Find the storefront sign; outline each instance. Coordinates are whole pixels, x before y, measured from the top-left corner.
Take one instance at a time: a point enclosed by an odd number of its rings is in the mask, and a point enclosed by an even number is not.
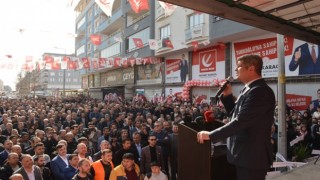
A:
[[[101,74],[101,87],[118,85],[133,84],[134,82],[134,73],[133,68],[128,68],[124,69],[119,69],[102,73]]]

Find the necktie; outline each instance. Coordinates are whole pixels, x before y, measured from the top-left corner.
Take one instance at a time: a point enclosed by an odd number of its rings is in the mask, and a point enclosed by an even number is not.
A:
[[[315,46],[314,45],[312,46],[311,55],[312,59],[315,65],[317,59],[316,58]]]

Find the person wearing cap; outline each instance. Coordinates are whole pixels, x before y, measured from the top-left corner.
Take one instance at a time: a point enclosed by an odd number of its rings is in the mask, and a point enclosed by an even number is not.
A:
[[[141,180],[140,169],[138,165],[136,163],[135,165],[134,159],[135,159],[133,154],[131,153],[127,153],[123,155],[122,159],[122,163],[113,169],[111,172],[109,180],[116,180],[120,179],[133,180]]]
[[[150,162],[151,171],[149,174],[148,172],[144,178],[144,180],[168,180],[167,174],[166,176],[161,170],[161,165],[157,162],[152,162],[151,164]]]

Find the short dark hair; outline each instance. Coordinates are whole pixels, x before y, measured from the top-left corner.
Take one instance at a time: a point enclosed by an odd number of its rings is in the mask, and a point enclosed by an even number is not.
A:
[[[56,150],[58,150],[62,148],[63,147],[65,147],[65,145],[61,143],[57,145],[56,146]]]
[[[68,157],[68,161],[71,161],[73,158],[79,156],[76,154],[70,154]]]
[[[40,157],[45,157],[42,155],[37,155],[34,157],[34,161],[38,161]]]
[[[109,154],[107,153],[111,153],[113,152],[109,149],[104,149],[101,154],[102,155]]]
[[[81,167],[82,166],[84,162],[88,162],[90,165],[90,161],[86,158],[82,159],[78,162],[78,167]]]
[[[259,75],[261,75],[262,70],[263,66],[263,62],[261,57],[257,55],[251,54],[249,55],[245,55],[239,58],[237,61],[242,61],[246,68],[248,68],[250,66],[254,66],[255,68],[255,72]]]
[[[39,147],[43,146],[45,145],[41,142],[37,143],[34,147],[35,150],[38,146]]]
[[[125,153],[122,157],[122,159],[127,159],[134,160],[134,155],[131,153]]]
[[[131,143],[131,140],[127,138],[126,138],[122,140],[122,144],[123,144],[127,141],[130,141]]]

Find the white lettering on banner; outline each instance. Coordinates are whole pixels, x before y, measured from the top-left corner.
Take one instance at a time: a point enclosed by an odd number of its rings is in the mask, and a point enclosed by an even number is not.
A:
[[[134,73],[132,72],[128,72],[130,73],[124,73],[123,76],[123,81],[130,80],[134,79]]]
[[[112,75],[114,76],[108,76],[106,80],[108,82],[116,81],[117,77],[116,79],[116,76]]]

